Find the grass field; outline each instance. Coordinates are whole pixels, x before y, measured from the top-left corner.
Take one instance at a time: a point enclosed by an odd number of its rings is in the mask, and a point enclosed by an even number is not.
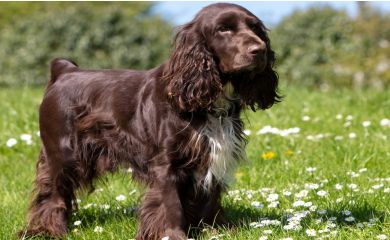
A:
[[[245,128],[250,131],[247,153],[250,162],[244,164],[236,171],[236,181],[222,200],[228,219],[238,225],[231,229],[216,229],[205,227],[198,239],[343,239],[390,239],[390,121],[390,91],[372,91],[356,92],[344,90],[325,93],[296,89],[284,91],[285,98],[283,102],[264,112],[248,112],[243,115],[246,122]],[[37,111],[42,95],[42,89],[0,90],[0,239],[14,239],[16,231],[23,227],[35,171],[35,163],[40,145],[38,136]],[[137,225],[136,210],[144,190],[131,181],[130,174],[124,170],[117,174],[107,176],[108,181],[97,183],[95,192],[91,194],[79,193],[79,211],[72,216],[70,233],[65,239],[131,239],[135,237]]]

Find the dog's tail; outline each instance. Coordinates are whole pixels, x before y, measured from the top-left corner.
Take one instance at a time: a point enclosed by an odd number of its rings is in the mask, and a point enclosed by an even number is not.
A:
[[[50,79],[48,85],[50,85],[56,82],[56,81],[61,74],[74,71],[78,69],[78,65],[74,62],[71,60],[66,59],[62,58],[57,58],[51,61],[50,73],[51,73]]]

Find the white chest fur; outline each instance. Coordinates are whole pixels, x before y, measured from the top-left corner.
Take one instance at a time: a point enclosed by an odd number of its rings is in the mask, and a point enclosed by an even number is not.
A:
[[[205,189],[210,189],[214,180],[225,185],[231,182],[234,170],[235,170],[238,162],[242,159],[246,159],[243,139],[236,130],[241,127],[234,124],[239,124],[239,122],[231,116],[222,117],[222,113],[219,117],[209,114],[207,122],[198,134],[198,137],[207,137],[210,149],[209,164],[206,175],[204,177],[203,185]],[[227,113],[232,105],[231,99],[234,99],[233,90],[233,86],[229,84],[224,87],[224,95],[219,98],[214,105],[215,112]]]
[[[244,144],[240,136],[236,136],[234,128],[238,126],[233,126],[236,122],[232,117],[218,118],[210,115],[208,119],[209,121],[202,130],[200,134],[208,138],[210,147],[209,166],[204,181],[204,188],[209,190],[214,178],[218,182],[224,184],[229,184],[232,180],[233,173],[236,168],[238,161],[246,158],[244,147]]]

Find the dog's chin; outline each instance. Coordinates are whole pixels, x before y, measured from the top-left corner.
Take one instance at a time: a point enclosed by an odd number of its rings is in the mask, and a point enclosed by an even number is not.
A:
[[[260,61],[250,61],[252,62],[240,63],[234,64],[233,66],[228,69],[222,69],[222,72],[225,74],[232,74],[251,73],[260,73],[264,71],[266,67],[266,62],[264,61],[258,62]]]

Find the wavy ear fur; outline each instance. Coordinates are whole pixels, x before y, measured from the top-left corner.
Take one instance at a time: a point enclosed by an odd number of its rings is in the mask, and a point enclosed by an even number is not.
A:
[[[248,106],[254,111],[257,109],[265,109],[269,108],[274,104],[280,102],[282,98],[278,93],[278,75],[273,69],[275,61],[275,53],[271,48],[270,41],[266,33],[267,29],[263,26],[262,27],[264,35],[260,37],[264,40],[267,46],[267,63],[263,72],[257,73],[252,76],[242,78],[235,88],[240,95],[244,103]]]
[[[205,40],[201,33],[197,31],[195,21],[183,26],[176,35],[174,45],[174,49],[168,64],[168,70],[164,77],[168,82],[168,94],[172,104],[175,107],[181,112],[193,112],[205,109],[210,109],[213,103],[218,97],[222,91],[222,85],[217,67],[212,55],[208,50],[205,44]]]

